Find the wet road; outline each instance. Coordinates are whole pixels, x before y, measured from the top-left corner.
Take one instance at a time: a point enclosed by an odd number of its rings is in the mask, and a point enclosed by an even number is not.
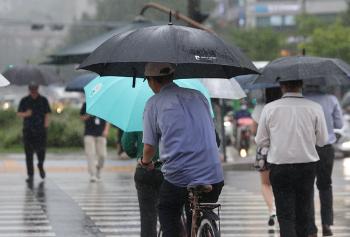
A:
[[[24,163],[19,156],[11,159],[7,158],[0,159],[0,237],[47,237],[52,236],[69,237],[92,236],[139,236],[139,219],[137,199],[133,181],[133,171],[134,161],[108,161],[102,182],[90,183],[86,173],[84,160],[67,158],[58,160],[51,160],[47,161],[48,178],[43,182],[37,177],[32,186],[28,186],[25,182]],[[220,202],[223,206],[221,213],[221,229],[223,237],[278,237],[278,227],[269,229],[267,225],[267,209],[260,194],[259,179],[258,173],[254,171],[225,171],[226,182]],[[334,193],[335,225],[333,229],[336,236],[350,236],[350,159],[335,161],[334,178]],[[320,226],[319,213],[317,213],[318,226]],[[317,200],[317,210],[320,204]]]

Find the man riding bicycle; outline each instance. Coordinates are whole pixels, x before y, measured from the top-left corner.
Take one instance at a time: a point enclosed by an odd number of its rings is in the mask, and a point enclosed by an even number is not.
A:
[[[201,198],[201,202],[216,202],[221,192],[224,183],[223,172],[216,143],[215,129],[211,115],[208,101],[201,93],[195,90],[178,87],[173,81],[175,70],[174,66],[168,63],[148,63],[145,68],[145,74],[148,84],[155,94],[148,101],[145,108],[143,122],[144,127],[143,140],[144,145],[143,156],[139,163],[146,168],[153,169],[152,159],[159,145],[160,159],[163,163],[162,171],[164,175],[164,181],[160,190],[159,217],[164,237],[178,237],[180,232],[180,219],[184,204],[187,202],[188,196],[187,186],[206,185],[210,184],[213,188],[211,192],[203,194]]]

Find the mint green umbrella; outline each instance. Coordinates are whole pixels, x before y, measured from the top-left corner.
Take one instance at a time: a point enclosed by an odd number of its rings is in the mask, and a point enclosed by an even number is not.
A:
[[[144,83],[142,78],[136,78],[136,84],[135,88],[132,88],[132,79],[123,77],[105,76],[107,77],[98,77],[85,86],[86,108],[87,113],[96,116],[105,120],[125,131],[129,132],[134,131],[142,131],[142,121],[144,108],[148,99],[154,94],[145,81]],[[198,90],[205,95],[211,105],[208,91],[201,82],[195,79],[185,79],[181,80],[175,80],[175,83],[179,86]]]

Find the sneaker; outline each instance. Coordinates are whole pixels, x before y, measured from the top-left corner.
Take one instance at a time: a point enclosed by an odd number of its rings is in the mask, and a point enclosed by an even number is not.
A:
[[[269,217],[268,225],[270,226],[274,226],[275,225],[275,221],[276,215],[274,214]]]
[[[333,236],[332,229],[331,231],[330,225],[322,225],[323,235],[324,236]]]
[[[45,171],[43,167],[43,166],[38,165],[39,173],[41,178],[44,179],[45,179],[46,175]]]
[[[94,176],[91,176],[90,181],[92,183],[96,182],[97,180],[98,179]]]

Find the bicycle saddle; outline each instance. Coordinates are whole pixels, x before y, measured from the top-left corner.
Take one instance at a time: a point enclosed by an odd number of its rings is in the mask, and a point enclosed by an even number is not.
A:
[[[213,188],[212,185],[196,185],[192,186],[188,186],[187,189],[187,190],[196,192],[200,192],[207,193],[211,192]]]

